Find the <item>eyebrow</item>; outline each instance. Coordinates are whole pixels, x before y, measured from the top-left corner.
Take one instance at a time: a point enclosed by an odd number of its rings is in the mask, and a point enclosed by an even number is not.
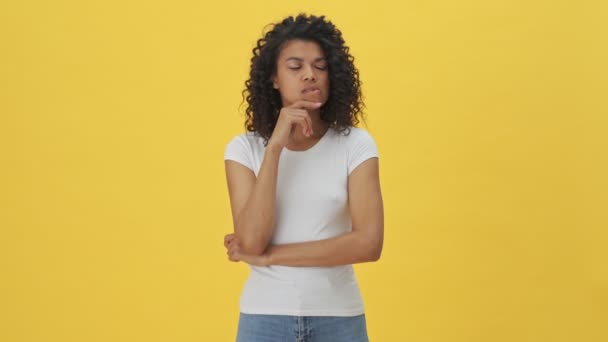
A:
[[[286,59],[286,61],[293,60],[295,60],[301,62],[303,61],[303,59],[298,57],[290,57]],[[323,57],[319,57],[315,59],[314,62],[321,61],[319,60],[324,60],[327,58]]]

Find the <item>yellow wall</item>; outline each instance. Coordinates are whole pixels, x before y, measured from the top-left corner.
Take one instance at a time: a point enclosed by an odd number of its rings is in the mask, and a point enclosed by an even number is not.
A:
[[[385,249],[379,263],[356,265],[372,341],[607,341],[608,312],[608,178],[608,108],[605,97],[608,80],[608,7],[604,1],[373,1],[366,2],[334,1],[287,2],[199,1],[5,1],[0,6],[0,341],[232,341],[238,320],[238,300],[248,265],[227,262],[222,237],[232,231],[223,164],[224,145],[242,129],[241,91],[248,72],[251,50],[264,25],[300,11],[325,15],[341,29],[360,70],[367,107],[368,125],[381,153],[381,178],[385,203]]]

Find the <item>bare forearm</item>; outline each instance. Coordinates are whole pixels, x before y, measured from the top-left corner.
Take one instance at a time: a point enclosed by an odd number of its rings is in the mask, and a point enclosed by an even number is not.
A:
[[[243,243],[242,248],[247,252],[253,254],[261,254],[267,247],[272,236],[275,219],[276,201],[276,182],[278,170],[278,164],[281,150],[268,145],[255,185],[247,202],[247,203],[240,213],[235,228],[235,233]]]
[[[367,235],[357,232],[350,232],[339,236],[323,240],[313,241],[298,243],[269,246],[267,252],[270,264],[272,265],[295,266],[333,266],[376,261],[379,259],[382,247],[382,242],[377,240],[372,239]]]

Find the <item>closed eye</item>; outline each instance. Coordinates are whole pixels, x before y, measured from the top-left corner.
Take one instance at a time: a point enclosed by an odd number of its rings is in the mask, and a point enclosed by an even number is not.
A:
[[[322,67],[318,66],[317,65],[317,69],[322,70],[327,70],[327,66]],[[289,67],[289,69],[294,70],[298,70],[302,68],[300,67]]]

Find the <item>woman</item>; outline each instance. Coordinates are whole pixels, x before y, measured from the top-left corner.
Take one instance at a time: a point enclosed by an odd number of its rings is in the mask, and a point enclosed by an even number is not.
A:
[[[250,79],[246,81],[247,109],[246,133],[239,134],[227,144],[224,159],[235,233],[226,235],[224,243],[230,260],[247,262],[252,270],[241,294],[237,342],[269,341],[368,341],[364,307],[352,264],[377,261],[380,257],[383,243],[383,209],[378,170],[378,155],[375,142],[368,132],[356,127],[362,106],[359,76],[339,30],[326,18],[300,14],[295,18],[291,16],[276,24],[256,44],[251,61]]]

